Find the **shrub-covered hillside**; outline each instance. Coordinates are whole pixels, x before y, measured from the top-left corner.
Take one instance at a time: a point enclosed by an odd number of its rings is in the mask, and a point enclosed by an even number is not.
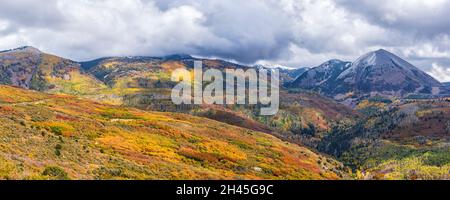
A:
[[[443,99],[439,100],[408,101],[391,105],[369,116],[351,128],[336,128],[323,140],[319,146],[320,150],[333,155],[338,158],[347,165],[355,169],[359,178],[370,179],[450,179],[450,102]]]
[[[102,104],[65,95],[53,95],[40,93],[8,86],[0,86],[0,179],[339,179],[344,174],[342,165],[332,159],[317,154],[303,147],[285,142],[267,134],[233,126],[208,119],[182,114],[153,112]]]

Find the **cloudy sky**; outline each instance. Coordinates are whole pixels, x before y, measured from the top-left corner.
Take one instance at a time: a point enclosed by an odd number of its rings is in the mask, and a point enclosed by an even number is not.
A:
[[[227,59],[246,64],[276,64],[294,67],[313,67],[333,58],[352,61],[364,53],[382,48],[390,51],[404,58],[432,75],[441,81],[450,81],[450,18],[447,14],[450,10],[450,0],[265,0],[89,0],[0,0],[0,49],[9,49],[26,45],[34,46],[44,51],[79,61],[88,60],[104,56],[148,55],[155,56],[180,53]]]

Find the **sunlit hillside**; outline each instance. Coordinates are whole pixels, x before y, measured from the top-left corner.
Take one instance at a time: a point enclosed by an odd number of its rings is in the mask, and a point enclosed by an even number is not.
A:
[[[342,165],[330,158],[319,155],[305,148],[283,141],[264,133],[229,125],[212,120],[183,114],[152,112],[97,103],[72,96],[45,94],[8,86],[0,86],[0,179],[339,179],[346,176],[345,169]]]

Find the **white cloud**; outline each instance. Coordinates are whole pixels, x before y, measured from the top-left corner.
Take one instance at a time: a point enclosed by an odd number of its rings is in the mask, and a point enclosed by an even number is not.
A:
[[[0,18],[0,32],[5,31],[9,26],[9,22],[7,21],[1,20]]]
[[[310,1],[282,0],[282,7],[289,16],[293,24],[291,28],[294,36],[290,44],[286,49],[283,56],[270,61],[266,60],[260,61],[266,63],[280,63],[285,65],[302,66],[315,66],[334,58],[351,61],[363,54],[379,48],[386,48],[401,40],[403,36],[397,32],[388,30],[376,25],[370,23],[357,15],[353,14],[338,6],[335,2],[330,0],[316,1]]]
[[[425,41],[419,41],[414,45],[412,45],[403,49],[403,54],[408,57],[419,58],[450,58],[450,40],[448,35],[440,35]]]
[[[435,63],[433,63],[430,71],[428,71],[429,74],[438,80],[442,82],[450,82],[450,68],[446,68]]]
[[[19,26],[14,35],[20,36],[17,45],[22,44],[33,45],[56,54],[78,59],[91,59],[99,56],[140,54],[147,55],[159,55],[174,52],[187,53],[197,46],[208,46],[213,45],[226,46],[227,42],[213,35],[207,28],[202,25],[205,19],[202,13],[190,6],[181,6],[162,11],[151,2],[146,3],[136,0],[121,1],[119,7],[116,1],[59,1],[56,6],[58,10],[64,10],[63,16],[65,23],[59,27],[45,26],[36,27],[30,26]]]
[[[119,2],[110,0],[82,0],[76,1],[60,0],[37,0],[18,0],[14,1],[3,1],[0,7],[0,49],[8,49],[24,45],[32,45],[44,51],[77,60],[95,59],[102,56],[129,55],[150,55],[154,56],[178,53],[194,54],[199,56],[224,58],[250,64],[254,62],[311,67],[334,58],[352,61],[364,53],[381,48],[390,50],[427,71],[431,68],[432,63],[438,63],[442,66],[450,66],[450,44],[449,40],[450,20],[447,16],[447,11],[450,7],[450,0],[421,0],[385,2],[362,0],[357,1],[349,0],[249,0],[245,1],[237,0],[218,1],[204,0],[124,0]],[[39,9],[28,9],[31,7],[39,7]]]
[[[448,9],[450,6],[450,0],[444,0],[379,0],[375,1],[371,0],[337,0],[338,3],[351,11],[359,14],[373,22],[389,28],[398,29],[402,31],[412,31],[420,35],[430,36],[431,35],[437,35],[441,33],[448,33],[450,30],[450,26],[446,25],[450,23],[450,18],[448,18]]]
[[[100,56],[123,55],[160,55],[178,53],[198,54],[204,56],[218,56],[250,63],[262,57],[269,58],[278,56],[280,51],[287,45],[291,38],[288,24],[283,22],[289,22],[281,10],[265,2],[257,0],[230,3],[223,1],[174,1],[164,9],[157,7],[161,2],[135,0],[113,1],[96,0],[88,1],[75,1],[55,0],[53,6],[46,7],[54,9],[45,13],[30,11],[20,20],[16,20],[13,16],[3,17],[14,24],[16,31],[10,34],[16,36],[15,46],[32,45],[49,52],[79,60],[92,59]],[[20,15],[23,4],[4,4],[2,10],[10,10],[18,9],[15,15]],[[58,20],[53,20],[51,24],[47,13],[56,13]],[[14,48],[9,44],[0,44],[0,48]],[[31,19],[42,19],[50,22],[45,25],[38,25],[43,21]],[[36,0],[29,0],[30,5],[38,4]]]
[[[361,47],[365,47],[374,44],[384,43],[388,41],[385,37],[389,36],[390,32],[378,27],[370,24],[366,21],[340,8],[332,1],[294,1],[289,5],[293,5],[292,14],[296,20],[295,32],[297,43],[301,48],[306,48],[314,52],[327,52],[354,53],[358,51]]]

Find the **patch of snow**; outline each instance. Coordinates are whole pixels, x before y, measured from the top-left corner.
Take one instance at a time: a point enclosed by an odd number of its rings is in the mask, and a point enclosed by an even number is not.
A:
[[[270,65],[262,64],[258,64],[253,66],[256,68],[261,69],[261,68],[266,69],[278,69],[291,70],[295,70],[299,68],[290,67],[282,65],[276,64]]]

